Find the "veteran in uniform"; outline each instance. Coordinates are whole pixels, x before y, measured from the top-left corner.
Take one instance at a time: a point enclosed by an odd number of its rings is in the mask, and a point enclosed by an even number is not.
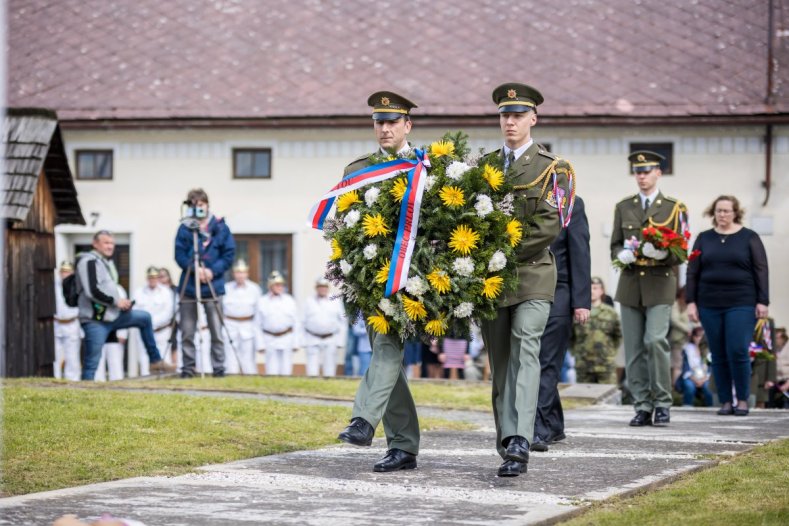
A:
[[[172,361],[169,342],[171,337],[174,306],[174,299],[171,289],[159,282],[159,268],[150,265],[146,271],[147,284],[135,290],[133,297],[136,307],[146,311],[151,315],[156,344],[164,360],[168,362]],[[149,360],[147,353],[139,352],[140,375],[145,376],[149,375]]]
[[[652,151],[635,151],[628,157],[640,192],[624,199],[616,205],[610,246],[612,257],[628,267],[622,270],[615,297],[620,304],[628,386],[633,396],[636,414],[630,422],[631,426],[655,425],[664,426],[669,423],[672,392],[668,335],[671,307],[675,299],[678,282],[676,266],[679,262],[668,251],[656,249],[651,243],[643,243],[635,253],[631,242],[641,240],[643,228],[650,226],[667,226],[681,235],[686,227],[687,211],[684,204],[674,198],[664,196],[657,187],[662,172],[660,166],[663,156]]]
[[[261,287],[256,283],[248,279],[249,267],[243,259],[239,259],[233,266],[233,281],[225,286],[225,294],[222,299],[222,303],[225,320],[225,327],[230,340],[230,352],[225,352],[225,373],[230,374],[237,374],[241,372],[246,375],[257,374],[256,357],[256,343],[260,338],[254,319],[258,303],[262,295]]]
[[[341,441],[360,446],[370,446],[377,426],[383,420],[388,448],[387,454],[374,465],[374,472],[385,472],[416,468],[420,439],[419,426],[416,409],[408,384],[403,364],[404,345],[397,335],[376,333],[368,327],[368,334],[372,348],[372,356],[370,364],[362,379],[356,394],[351,423],[338,437]],[[370,165],[369,157],[382,153],[390,155],[408,151],[411,147],[406,140],[411,128],[410,110],[418,106],[396,93],[381,91],[369,96],[368,105],[373,107],[374,132],[380,148],[378,152],[365,155],[357,159],[347,166],[344,173],[346,175]]]
[[[265,375],[274,375],[291,376],[293,369],[293,355],[299,344],[297,339],[299,332],[299,317],[296,303],[292,296],[284,291],[286,281],[280,272],[275,270],[269,276],[267,283],[269,291],[259,299],[255,316],[256,324],[262,332],[262,346],[265,351]]]
[[[543,102],[543,96],[531,86],[508,82],[496,88],[492,96],[498,107],[500,125],[504,138],[504,147],[491,154],[501,156],[508,176],[513,177],[517,196],[515,216],[524,223],[527,217],[535,217],[529,236],[521,243],[517,251],[519,284],[517,289],[501,299],[496,319],[482,323],[482,335],[490,354],[492,381],[492,402],[497,435],[496,447],[504,461],[498,469],[498,475],[504,477],[516,476],[527,471],[530,444],[533,438],[540,380],[540,341],[548,320],[557,280],[557,272],[554,257],[548,248],[563,228],[559,208],[572,197],[567,193],[558,203],[552,191],[554,174],[559,188],[566,189],[571,166],[536,143],[531,136],[531,129],[537,122],[537,106]]]
[[[59,268],[59,275],[56,281],[56,307],[54,331],[55,337],[55,355],[54,378],[63,378],[73,381],[79,381],[81,373],[80,351],[81,329],[79,321],[79,307],[68,307],[63,296],[62,280],[74,273],[74,268],[71,262],[63,261]]]
[[[329,297],[329,282],[326,278],[322,277],[316,281],[316,293],[308,298],[305,304],[303,325],[307,365],[306,370],[308,376],[318,376],[322,365],[323,376],[328,377],[336,376],[337,361],[338,339],[345,321],[342,304],[339,300]]]

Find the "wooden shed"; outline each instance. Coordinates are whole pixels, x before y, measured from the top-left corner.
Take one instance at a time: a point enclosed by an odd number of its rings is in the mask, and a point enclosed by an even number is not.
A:
[[[64,223],[85,224],[78,200],[55,111],[35,108],[11,108],[6,111],[4,126],[4,171],[0,199],[0,216],[4,219],[3,242],[4,285],[5,294],[0,374],[5,377],[52,376],[54,357],[53,317],[55,310],[54,282],[55,256],[55,226]]]

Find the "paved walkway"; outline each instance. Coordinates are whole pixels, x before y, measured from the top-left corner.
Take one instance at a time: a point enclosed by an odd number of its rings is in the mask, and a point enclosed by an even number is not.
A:
[[[149,525],[278,524],[328,525],[333,524],[488,524],[513,525],[554,522],[592,502],[667,482],[678,475],[707,465],[721,456],[732,455],[775,438],[789,437],[789,412],[753,411],[748,418],[719,417],[711,410],[672,408],[672,425],[666,428],[629,428],[632,409],[613,406],[596,406],[566,412],[567,439],[547,453],[532,453],[528,474],[513,479],[498,479],[495,474],[500,461],[493,448],[494,434],[492,418],[486,413],[441,412],[440,416],[470,419],[480,427],[476,431],[424,433],[418,470],[383,474],[372,473],[372,464],[386,452],[383,440],[376,440],[370,449],[343,445],[203,467],[197,473],[175,477],[144,477],[29,495],[0,499],[0,524],[50,525],[54,517],[71,512],[83,518],[93,518],[104,512],[139,520]]]

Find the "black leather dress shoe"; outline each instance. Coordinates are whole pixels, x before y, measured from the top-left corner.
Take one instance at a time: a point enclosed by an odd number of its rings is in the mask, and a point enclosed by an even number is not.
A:
[[[417,467],[416,456],[408,452],[395,448],[393,448],[388,450],[386,455],[374,465],[374,472],[388,472],[402,470],[414,469]]]
[[[734,413],[734,408],[730,405],[726,406],[722,406],[717,412],[717,415],[733,415]]]
[[[535,452],[547,452],[549,449],[549,445],[547,441],[543,439],[538,435],[535,435],[533,440],[530,446],[530,451]]]
[[[497,475],[500,477],[515,477],[522,473],[527,473],[527,463],[520,462],[512,460],[505,460],[498,469]]]
[[[552,437],[548,442],[551,444],[558,442],[559,442],[566,439],[566,437],[565,433],[561,432],[559,434]]]
[[[652,425],[652,416],[651,412],[643,411],[637,411],[635,415],[630,422],[629,426],[639,427],[643,426]]]
[[[510,438],[506,448],[505,460],[511,460],[523,463],[528,463],[529,457],[529,442],[523,437],[516,435]]]
[[[669,408],[657,407],[655,409],[653,426],[667,426],[670,422],[670,412]]]
[[[356,417],[351,420],[350,425],[345,428],[345,430],[338,435],[338,439],[347,443],[358,446],[370,446],[374,435],[374,429],[367,421],[360,417]]]

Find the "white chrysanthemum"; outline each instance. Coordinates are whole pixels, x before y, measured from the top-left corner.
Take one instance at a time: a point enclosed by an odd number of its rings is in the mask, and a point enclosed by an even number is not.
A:
[[[364,257],[368,260],[372,260],[377,254],[377,245],[373,244],[368,244],[368,245],[364,247],[363,252]]]
[[[472,314],[473,310],[473,304],[469,302],[463,302],[458,305],[453,311],[455,317],[459,319],[468,317]]]
[[[378,306],[384,314],[388,316],[392,316],[395,314],[396,308],[395,304],[387,298],[382,298],[379,303]]]
[[[474,271],[474,263],[471,257],[463,257],[461,258],[456,258],[453,263],[453,269],[458,275],[462,276],[467,277],[472,275]]]
[[[488,266],[488,270],[492,272],[496,272],[505,268],[507,261],[506,257],[502,251],[498,250],[492,256],[489,262]]]
[[[483,218],[494,210],[492,201],[490,197],[484,194],[477,195],[475,206],[474,204],[478,216]]]
[[[350,228],[354,226],[358,222],[360,218],[360,212],[354,209],[348,212],[343,219],[347,227]]]
[[[372,207],[377,200],[381,190],[377,187],[372,187],[366,191],[364,195],[365,201],[368,207]]]
[[[512,215],[514,211],[514,194],[508,193],[498,204],[497,202],[496,208],[503,213],[508,216]]]
[[[427,177],[425,181],[425,191],[430,191],[435,184],[436,182],[436,177],[431,175]]]
[[[352,266],[347,260],[343,259],[339,261],[340,267],[340,268],[343,274],[345,275],[349,275],[352,269]]]
[[[406,291],[411,294],[415,296],[421,296],[428,291],[428,285],[423,279],[418,276],[413,277],[408,279],[406,283]]]
[[[464,173],[470,169],[470,166],[463,162],[454,161],[447,167],[445,172],[447,177],[454,180],[458,180],[462,177]]]

